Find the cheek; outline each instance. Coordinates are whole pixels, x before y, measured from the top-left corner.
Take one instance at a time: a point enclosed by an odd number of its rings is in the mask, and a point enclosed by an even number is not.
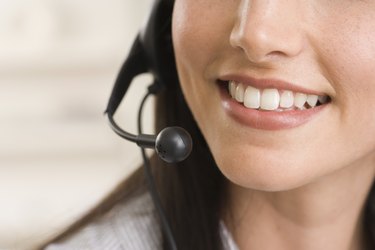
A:
[[[375,2],[370,6],[363,6],[360,8],[345,12],[339,15],[337,14],[329,18],[314,22],[313,25],[323,27],[318,30],[312,29],[315,34],[310,34],[312,38],[314,48],[317,52],[321,68],[325,70],[325,76],[335,88],[338,98],[339,104],[346,107],[348,103],[355,102],[361,105],[367,101],[372,107],[375,103],[375,98],[369,98],[375,96],[375,31],[374,26]],[[365,7],[374,10],[364,10]]]
[[[198,124],[206,138],[211,136],[208,134],[214,134],[211,122],[218,119],[224,122],[221,114],[219,94],[215,84],[215,79],[209,76],[209,66],[213,64],[221,55],[219,54],[227,51],[229,44],[229,36],[231,28],[232,16],[235,11],[224,12],[229,7],[224,5],[230,1],[226,1],[218,5],[212,5],[214,1],[210,0],[177,0],[174,7],[172,29],[172,34],[178,72],[182,89],[186,100]],[[231,8],[235,8],[233,2]]]
[[[375,108],[375,32],[369,18],[364,18],[350,24],[344,23],[330,26],[330,30],[324,32],[331,35],[325,36],[325,42],[321,44],[320,52],[323,63],[323,67],[326,71],[327,78],[330,80],[336,91],[336,98],[334,98],[334,103],[340,116],[341,128],[344,134],[359,148],[367,147],[367,150],[375,148],[375,116],[372,114]],[[334,31],[339,30],[339,32]]]
[[[181,66],[190,73],[199,73],[203,75],[205,67],[213,61],[219,56],[217,53],[224,50],[225,46],[229,45],[230,19],[230,12],[223,12],[226,8],[225,3],[222,3],[218,6],[212,6],[212,0],[177,0],[174,7],[173,17],[172,34],[176,55]]]
[[[338,125],[336,135],[338,141],[345,149],[343,153],[345,157],[349,157],[346,162],[349,162],[375,152],[375,117],[373,113],[375,107],[375,31],[370,17],[363,17],[357,19],[351,23],[346,23],[344,19],[339,22],[331,22],[332,25],[325,28],[319,36],[325,39],[320,39],[315,46],[317,49],[322,68],[326,77],[334,88],[336,93],[333,102],[335,110],[338,115]]]

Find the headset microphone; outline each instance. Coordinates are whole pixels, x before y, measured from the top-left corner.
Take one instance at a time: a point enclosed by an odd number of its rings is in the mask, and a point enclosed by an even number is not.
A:
[[[148,72],[152,73],[155,79],[155,83],[148,88],[149,94],[155,94],[169,82],[177,80],[169,76],[173,74],[172,68],[174,61],[172,56],[168,56],[171,50],[165,45],[169,43],[170,35],[170,18],[173,7],[172,1],[156,0],[150,15],[147,25],[140,33],[135,40],[127,58],[122,67],[117,78],[114,86],[105,112],[112,128],[118,135],[130,141],[137,143],[138,146],[145,148],[154,148],[161,159],[169,163],[174,163],[182,161],[187,158],[192,149],[192,140],[190,135],[183,128],[177,127],[168,127],[162,130],[157,136],[153,135],[134,135],[127,132],[120,128],[113,119],[114,114],[126,93],[134,77],[140,74]]]
[[[120,71],[112,91],[105,113],[108,117],[109,123],[114,132],[124,139],[134,142],[139,146],[143,148],[153,148],[161,159],[169,163],[176,163],[185,160],[189,155],[192,149],[192,140],[190,134],[184,129],[180,127],[169,127],[165,128],[157,135],[152,135],[144,134],[134,135],[125,131],[117,125],[113,117],[133,79],[136,76],[143,73],[148,72],[147,60],[140,37],[138,36],[135,40],[129,54]],[[150,86],[147,94],[142,102],[142,107],[145,100],[150,94],[155,94],[163,87],[156,79],[155,83]]]
[[[190,134],[184,129],[180,127],[167,127],[162,130],[158,135],[150,135],[146,134],[134,135],[127,132],[120,128],[117,124],[113,119],[113,115],[106,113],[109,120],[109,124],[116,134],[127,140],[134,142],[139,146],[143,148],[150,148],[154,149],[160,158],[168,163],[175,163],[180,162],[186,159],[189,155],[192,149],[192,140]]]
[[[180,127],[168,127],[164,129],[157,135],[148,135],[146,134],[134,135],[125,131],[119,127],[113,118],[114,114],[122,100],[133,78],[138,75],[149,71],[149,67],[147,64],[147,58],[139,35],[135,40],[129,54],[120,71],[111,94],[105,113],[107,116],[111,127],[118,135],[127,140],[134,142],[139,146],[143,148],[151,148],[155,150],[160,158],[169,163],[176,163],[185,160],[189,155],[192,149],[192,140],[190,135],[187,131]],[[148,88],[148,94],[156,94],[162,87],[160,83],[156,80],[155,83]]]

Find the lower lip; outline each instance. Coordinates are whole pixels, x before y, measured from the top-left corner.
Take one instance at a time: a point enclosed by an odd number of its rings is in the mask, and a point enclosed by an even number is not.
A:
[[[237,121],[242,124],[256,129],[265,130],[278,130],[289,129],[297,127],[302,125],[308,122],[315,117],[325,109],[329,105],[327,104],[321,105],[314,108],[303,110],[274,111],[269,111],[250,109],[246,108],[243,104],[239,103],[230,96],[226,88],[220,87],[220,91],[222,103],[224,109],[228,114],[230,116]]]

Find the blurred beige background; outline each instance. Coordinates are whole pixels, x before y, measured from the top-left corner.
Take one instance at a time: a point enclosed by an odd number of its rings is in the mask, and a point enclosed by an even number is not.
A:
[[[0,0],[0,171],[0,249],[33,249],[41,243],[61,230],[95,204],[140,163],[138,148],[116,136],[107,125],[103,112],[115,78],[135,35],[146,19],[152,0],[109,0],[103,1],[81,0]],[[116,117],[118,121],[131,131],[135,131],[135,113],[138,108],[139,99],[144,93],[144,87],[150,80],[149,75],[137,79]],[[144,124],[148,125],[147,132],[151,132],[152,116],[152,102],[149,102]]]

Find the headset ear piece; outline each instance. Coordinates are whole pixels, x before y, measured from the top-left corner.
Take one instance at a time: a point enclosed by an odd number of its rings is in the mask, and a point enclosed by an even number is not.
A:
[[[113,115],[121,102],[134,77],[140,74],[148,72],[152,73],[159,86],[177,82],[178,80],[171,37],[171,18],[173,10],[173,5],[174,1],[156,0],[151,11],[148,21],[145,27],[138,35],[135,40],[127,58],[122,67],[119,73],[114,86],[106,109],[106,113]]]
[[[178,83],[177,72],[175,62],[171,31],[172,23],[171,24],[174,1],[168,0],[156,0],[153,6],[146,25],[140,32],[140,39],[145,49],[145,53],[149,67],[149,72],[153,74],[155,80],[164,85],[170,85],[168,84]]]
[[[110,99],[107,105],[106,112],[112,115],[114,114],[122,100],[132,81],[134,77],[138,75],[143,73],[148,72],[149,68],[145,52],[144,47],[141,40],[139,34],[134,41],[131,49],[127,58],[122,66],[118,75],[110,97]]]

